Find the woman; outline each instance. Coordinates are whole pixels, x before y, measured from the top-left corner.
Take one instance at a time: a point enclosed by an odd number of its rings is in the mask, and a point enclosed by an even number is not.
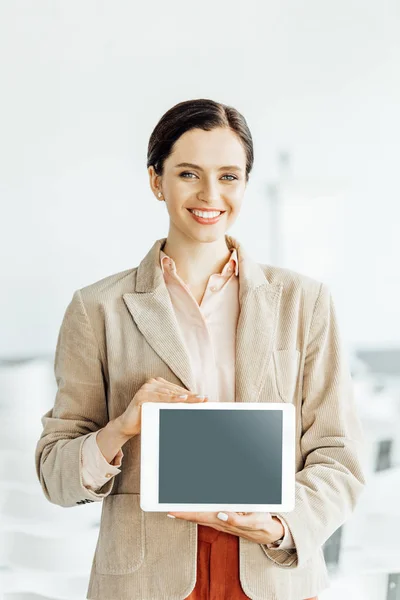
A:
[[[350,515],[365,484],[359,458],[359,445],[363,438],[352,395],[351,377],[339,339],[334,305],[327,285],[294,271],[255,262],[236,239],[226,233],[239,214],[253,162],[253,140],[244,117],[234,108],[204,98],[180,103],[163,115],[150,137],[147,164],[151,189],[157,199],[165,202],[170,219],[168,237],[157,240],[137,267],[118,273],[76,291],[65,313],[57,342],[55,368],[58,390],[53,408],[42,417],[43,431],[36,449],[36,468],[44,493],[51,502],[65,507],[103,500],[100,531],[93,562],[87,599],[190,600],[292,600],[312,599],[330,584],[321,546]],[[140,415],[143,402],[202,402],[204,395],[209,401],[290,402],[296,405],[296,508],[290,513],[227,513],[227,517],[220,513],[146,513],[140,509]]]

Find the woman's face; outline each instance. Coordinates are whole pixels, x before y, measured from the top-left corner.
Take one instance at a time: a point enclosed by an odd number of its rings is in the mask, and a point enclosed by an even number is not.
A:
[[[197,128],[185,132],[176,142],[171,153],[164,163],[164,172],[162,177],[156,175],[153,167],[149,166],[150,183],[155,196],[161,191],[165,200],[170,219],[170,232],[176,229],[188,237],[201,241],[213,241],[224,236],[226,230],[231,227],[239,214],[246,185],[246,156],[244,148],[238,136],[231,129],[219,127],[207,132]],[[202,224],[195,220],[189,210],[194,208],[200,209],[209,208],[224,211],[214,224]],[[183,167],[181,163],[191,163]]]

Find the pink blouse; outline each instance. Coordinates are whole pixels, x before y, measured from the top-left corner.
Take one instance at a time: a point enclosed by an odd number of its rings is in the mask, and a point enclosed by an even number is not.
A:
[[[210,402],[235,402],[235,336],[240,307],[239,302],[239,286],[237,250],[233,248],[229,259],[220,273],[210,275],[202,301],[198,304],[190,289],[178,275],[174,261],[160,249],[160,264],[181,332],[190,356],[192,368],[196,383],[196,393],[207,395]],[[111,463],[107,462],[96,442],[97,430],[85,440],[82,449],[82,475],[84,486],[96,490],[121,471],[123,452],[121,448]],[[279,516],[285,531],[283,541],[266,546],[286,549],[295,548],[294,541],[286,521]]]

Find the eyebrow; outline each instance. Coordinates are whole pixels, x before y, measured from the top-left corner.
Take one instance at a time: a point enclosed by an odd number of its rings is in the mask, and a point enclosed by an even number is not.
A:
[[[175,164],[175,168],[184,167],[188,167],[195,168],[201,171],[203,171],[203,169],[199,166],[195,164],[186,162],[183,162],[176,165]],[[217,170],[235,170],[242,171],[241,167],[240,167],[236,165],[229,165],[227,166],[218,167],[220,168]]]

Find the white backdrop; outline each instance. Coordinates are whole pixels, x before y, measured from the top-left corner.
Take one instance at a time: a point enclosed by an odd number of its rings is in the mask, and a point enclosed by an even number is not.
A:
[[[323,276],[334,292],[345,338],[352,344],[396,343],[400,336],[399,302],[400,294],[400,239],[397,233],[400,217],[398,163],[400,152],[400,9],[397,0],[362,0],[255,2],[203,2],[197,5],[179,1],[142,3],[127,2],[24,0],[0,3],[0,58],[1,62],[0,159],[1,233],[0,357],[53,353],[62,316],[74,290],[115,272],[135,266],[156,239],[167,234],[168,220],[165,205],[156,201],[149,188],[146,161],[147,141],[159,117],[176,102],[195,97],[208,97],[236,106],[247,118],[255,142],[255,165],[241,214],[231,231],[260,262],[269,261],[267,184],[276,178],[278,150],[291,152],[293,180],[345,181],[346,192],[341,210],[340,252],[333,242],[325,248],[331,266]],[[313,252],[305,250],[302,270],[311,275],[321,268],[313,263]],[[316,216],[322,232],[332,212],[319,211]],[[300,248],[292,245],[285,266],[294,265]],[[307,213],[300,243],[307,244]]]

